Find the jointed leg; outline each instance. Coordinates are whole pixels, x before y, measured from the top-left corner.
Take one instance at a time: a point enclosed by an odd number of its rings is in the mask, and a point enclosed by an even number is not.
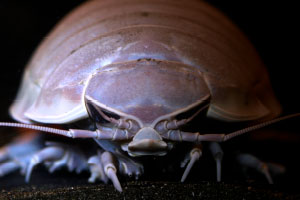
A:
[[[10,143],[6,145],[0,149],[0,176],[3,176],[13,172],[17,170],[21,169],[21,173],[24,174],[27,166],[32,156],[36,151],[37,151],[44,147],[41,143],[41,138],[39,135],[34,133],[27,132],[22,134],[16,138]]]
[[[244,154],[242,153],[237,155],[237,161],[242,165],[247,167],[252,168],[263,174],[265,174],[264,175],[269,183],[272,184],[273,184],[273,181],[271,176],[269,172],[269,169],[267,163],[263,162],[254,156],[250,154]]]
[[[88,163],[91,174],[90,178],[88,180],[90,183],[94,183],[97,179],[106,183],[108,182],[108,178],[105,174],[102,162],[101,161],[101,151],[99,150],[97,154],[89,158]]]
[[[181,182],[184,182],[188,175],[195,162],[202,156],[202,146],[203,145],[199,144],[195,146],[187,156],[181,164],[181,167],[185,167],[187,164],[187,166],[181,179]]]
[[[220,182],[221,180],[221,163],[223,156],[224,153],[223,152],[220,145],[218,144],[220,143],[212,142],[211,142],[209,146],[211,152],[216,162],[217,177],[217,181]]]

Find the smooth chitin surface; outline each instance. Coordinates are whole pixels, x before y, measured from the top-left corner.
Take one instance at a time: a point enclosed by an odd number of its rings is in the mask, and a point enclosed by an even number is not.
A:
[[[105,0],[101,1],[90,1],[79,7],[56,26],[39,47],[26,68],[21,87],[15,102],[10,109],[11,114],[16,120],[29,123],[29,120],[46,123],[66,123],[88,117],[84,101],[84,95],[89,87],[89,80],[93,80],[91,77],[104,67],[110,64],[118,63],[126,68],[126,63],[144,58],[177,63],[191,67],[198,71],[202,78],[198,80],[203,82],[202,92],[211,94],[211,102],[208,112],[208,116],[227,121],[255,120],[265,117],[272,117],[278,115],[280,111],[280,107],[272,92],[266,70],[252,46],[242,33],[221,13],[204,2],[200,1],[166,1],[124,0],[118,1]],[[185,107],[190,103],[201,99],[202,95],[196,87],[190,101],[175,106],[172,111]],[[133,70],[132,74],[128,72],[128,77],[132,77],[132,86],[138,78]],[[144,93],[151,92],[154,88],[144,85]],[[180,88],[187,82],[177,85],[179,93],[184,96]],[[160,69],[158,64],[157,69],[153,66],[153,73]],[[103,76],[100,82],[110,78]],[[156,97],[161,95],[158,89]],[[168,86],[165,90],[170,89],[174,86]],[[162,76],[161,80],[167,78]]]

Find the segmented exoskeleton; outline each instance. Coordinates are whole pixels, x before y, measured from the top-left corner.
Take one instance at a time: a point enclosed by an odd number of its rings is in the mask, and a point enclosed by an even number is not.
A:
[[[64,143],[50,142],[45,145],[40,139],[42,134],[29,135],[1,149],[0,174],[5,174],[20,168],[25,172],[27,182],[35,164],[45,163],[51,172],[63,166],[78,172],[89,168],[91,175],[89,181],[94,182],[97,178],[105,182],[110,179],[120,192],[121,187],[116,174],[139,175],[143,173],[142,164],[135,161],[132,157],[149,155],[162,157],[172,150],[174,143],[187,142],[195,144],[184,164],[188,164],[181,181],[186,178],[195,161],[202,155],[202,142],[208,142],[217,162],[217,179],[221,180],[221,171],[220,164],[223,153],[218,143],[244,133],[240,131],[228,135],[186,132],[181,129],[190,122],[200,113],[206,112],[207,117],[228,122],[255,121],[275,118],[280,114],[281,108],[273,94],[267,72],[254,49],[244,35],[220,12],[203,1],[145,0],[101,0],[86,2],[63,19],[40,45],[25,70],[21,87],[15,102],[10,109],[11,116],[17,121],[27,124],[42,123],[44,127],[38,127],[23,124],[1,123],[2,126],[16,126],[32,128],[69,137],[93,139],[97,150],[91,150],[90,155],[78,148]],[[79,129],[61,130],[45,127],[51,124],[75,124],[83,120],[87,123]],[[238,159],[248,165],[262,164],[259,160],[251,159],[245,155]],[[272,182],[267,170],[262,169],[270,182]],[[188,113],[189,117],[181,118],[177,117]],[[22,152],[17,150],[24,148]]]

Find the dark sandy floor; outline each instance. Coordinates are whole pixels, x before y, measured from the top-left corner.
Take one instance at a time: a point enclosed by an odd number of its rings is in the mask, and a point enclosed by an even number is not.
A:
[[[198,199],[263,199],[270,199],[274,200],[279,199],[300,199],[300,194],[283,192],[276,185],[272,186],[249,184],[240,185],[236,184],[232,184],[209,182],[205,182],[184,184],[171,182],[148,182],[144,181],[140,182],[133,181],[135,182],[127,182],[122,184],[124,189],[123,193],[118,192],[110,185],[105,185],[101,184],[93,185],[63,186],[59,187],[56,185],[49,184],[41,186],[35,186],[35,185],[19,187],[9,190],[2,189],[0,196],[0,199],[128,199],[132,200],[137,199]]]

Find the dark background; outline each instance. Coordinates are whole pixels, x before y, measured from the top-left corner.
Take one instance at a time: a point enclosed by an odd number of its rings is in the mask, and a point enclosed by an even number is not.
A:
[[[249,38],[256,48],[263,61],[268,69],[273,87],[276,94],[282,104],[285,113],[291,113],[300,112],[299,80],[300,81],[298,70],[299,66],[299,34],[295,33],[299,25],[299,12],[295,3],[291,1],[277,1],[245,0],[241,1],[221,0],[208,0],[208,2],[223,11]],[[61,1],[31,1],[1,0],[0,5],[0,18],[1,22],[0,27],[0,60],[1,64],[0,81],[0,100],[1,104],[0,109],[0,121],[5,121],[10,120],[7,113],[8,106],[12,103],[16,93],[24,67],[29,59],[31,54],[42,39],[61,18],[73,8],[84,0],[72,1],[65,0]],[[253,147],[252,143],[247,144],[256,153],[262,153],[272,155],[268,158],[275,158],[275,161],[283,162],[291,169],[288,174],[284,179],[284,183],[289,183],[292,185],[299,180],[300,176],[298,159],[300,151],[300,141],[298,133],[300,129],[298,125],[300,119],[295,119],[275,125],[276,135],[269,134],[271,143],[268,143],[266,138],[261,139]],[[0,143],[4,143],[1,139]]]

